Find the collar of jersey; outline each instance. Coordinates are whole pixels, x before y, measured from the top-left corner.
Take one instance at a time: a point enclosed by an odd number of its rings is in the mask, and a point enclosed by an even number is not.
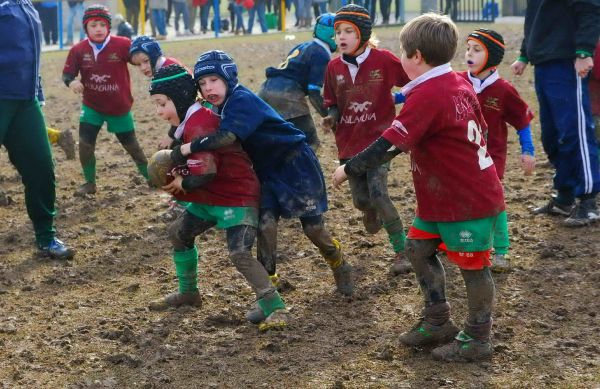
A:
[[[324,42],[317,38],[314,38],[314,42],[316,43],[324,49],[328,55],[329,58],[331,58],[331,52],[329,46]]]
[[[471,75],[471,73],[467,72],[469,78],[473,86],[474,91],[478,94],[482,92],[485,88],[491,85],[500,78],[497,70],[493,72],[487,77],[483,80]]]
[[[107,46],[110,40],[110,33],[105,40],[100,48],[97,48],[95,44],[88,38],[88,42],[92,49],[94,54],[94,59],[97,60],[97,57],[100,52]]]
[[[406,96],[417,86],[425,82],[430,79],[443,75],[447,73],[452,72],[452,68],[450,63],[445,63],[447,64],[440,65],[431,69],[408,83],[401,89],[402,95]]]
[[[367,58],[370,53],[371,49],[369,46],[367,46],[364,52],[356,57],[357,64],[360,66]],[[340,56],[340,57],[342,61],[343,62],[349,66],[357,66],[353,64],[348,62],[343,59],[343,56]]]
[[[188,119],[196,112],[202,108],[202,105],[198,102],[195,103],[189,107],[187,111],[184,119],[177,128],[174,135],[176,139],[181,139],[182,136],[184,131],[185,125]]]
[[[159,70],[163,66],[166,61],[166,57],[164,56],[160,56],[157,60],[155,67],[155,72]]]

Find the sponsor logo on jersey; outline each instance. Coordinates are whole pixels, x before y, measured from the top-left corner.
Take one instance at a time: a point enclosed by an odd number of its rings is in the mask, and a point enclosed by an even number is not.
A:
[[[379,80],[383,79],[383,77],[380,69],[370,70],[369,76],[370,80]]]
[[[372,104],[372,102],[368,101],[366,101],[361,103],[355,102],[351,102],[349,108],[350,109],[357,113],[363,112],[369,109]]]
[[[356,114],[343,115],[340,120],[340,123],[351,124],[363,123],[369,121],[376,120],[376,113],[372,112],[372,113],[367,112],[372,105],[372,102],[366,101],[361,103],[355,102],[351,102],[349,105],[349,110],[353,111]]]
[[[87,53],[86,53],[84,54],[83,55],[82,60],[85,61],[92,61],[92,57],[93,58],[91,54]]]
[[[90,76],[90,82],[85,82],[85,88],[91,90],[99,92],[118,92],[120,89],[117,83],[107,84],[107,81],[112,77],[108,74],[100,75],[92,73]]]
[[[337,84],[341,84],[345,83],[345,79],[343,75],[338,74],[337,76],[336,74],[336,78]]]
[[[499,98],[495,97],[488,97],[485,102],[484,105],[484,107],[490,109],[498,111],[500,111]]]
[[[108,74],[102,75],[94,74],[90,74],[92,75],[90,77],[91,81],[98,83],[105,83],[110,77],[110,75]]]

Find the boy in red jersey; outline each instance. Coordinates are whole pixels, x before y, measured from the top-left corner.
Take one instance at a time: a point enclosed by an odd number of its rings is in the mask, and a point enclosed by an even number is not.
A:
[[[423,318],[409,331],[400,336],[401,343],[411,346],[439,345],[455,339],[452,343],[433,349],[434,358],[449,361],[477,361],[489,358],[493,351],[491,342],[492,310],[495,289],[490,270],[490,252],[495,224],[498,216],[504,209],[503,190],[484,140],[485,122],[476,96],[471,85],[451,69],[450,64],[456,50],[458,41],[458,28],[448,17],[430,13],[422,15],[410,21],[402,30],[400,38],[403,51],[401,59],[404,70],[412,81],[403,88],[406,101],[401,111],[381,137],[352,159],[334,172],[334,185],[338,186],[349,176],[357,176],[389,159],[400,152],[410,152],[411,167],[417,200],[416,216],[407,236],[406,253],[413,266],[425,300]],[[459,266],[466,285],[469,312],[463,331],[459,331],[450,318],[450,306],[446,300],[444,269],[435,252],[442,242],[446,245],[448,258]]]
[[[330,61],[325,75],[324,94],[324,104],[330,113],[323,120],[324,129],[335,129],[335,136],[339,159],[341,164],[353,157],[378,138],[389,125],[395,116],[394,100],[390,92],[394,86],[402,86],[409,81],[398,58],[389,51],[378,49],[370,39],[372,24],[370,15],[366,9],[358,5],[350,4],[337,11],[334,20],[337,46],[343,55]],[[366,231],[375,234],[384,226],[395,254],[392,274],[408,273],[411,269],[404,255],[405,234],[401,220],[388,194],[387,185],[388,163],[373,169],[358,177],[350,177],[350,186],[354,206],[363,212],[363,221]]]
[[[465,58],[469,71],[459,73],[473,85],[474,90],[477,95],[488,130],[486,138],[487,149],[489,154],[494,162],[499,179],[503,180],[506,164],[508,131],[506,123],[517,129],[521,146],[521,163],[525,175],[531,175],[535,167],[534,147],[531,133],[530,124],[533,114],[526,103],[522,100],[515,88],[507,81],[500,78],[496,66],[500,64],[504,54],[504,41],[502,36],[495,31],[484,29],[477,29],[468,36]],[[506,255],[510,245],[507,218],[506,212],[502,212],[498,218],[494,238],[494,253],[492,271],[503,272],[510,270],[511,265]]]
[[[151,303],[149,308],[158,310],[185,305],[200,306],[201,300],[197,285],[198,250],[194,244],[195,237],[215,226],[226,231],[230,259],[254,290],[263,319],[258,325],[261,330],[285,326],[285,305],[269,278],[265,268],[252,256],[252,249],[256,236],[260,187],[249,158],[238,141],[216,150],[191,153],[185,165],[174,168],[174,180],[162,188],[180,200],[189,202],[186,211],[169,226],[169,235],[174,247],[173,257],[179,282],[179,291]],[[170,65],[157,71],[151,83],[150,91],[160,117],[177,126],[175,137],[185,142],[215,133],[219,127],[220,117],[196,101],[197,88],[193,78],[181,65]]]
[[[79,137],[79,156],[86,182],[76,190],[75,196],[83,196],[96,193],[96,174],[95,145],[98,133],[104,122],[107,122],[108,131],[116,134],[118,140],[134,161],[140,174],[147,178],[147,159],[135,136],[135,127],[131,109],[133,101],[129,72],[127,66],[131,41],[127,38],[110,35],[111,16],[107,8],[101,5],[92,5],[86,9],[83,18],[83,26],[89,38],[74,45],[70,50],[63,71],[63,81],[74,93],[83,94],[83,100],[80,118]],[[81,81],[75,78],[81,73]]]

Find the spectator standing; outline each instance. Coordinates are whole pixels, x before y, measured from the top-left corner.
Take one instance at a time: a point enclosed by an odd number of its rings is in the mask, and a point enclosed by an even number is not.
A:
[[[56,45],[58,40],[58,20],[57,3],[54,1],[44,1],[40,3],[38,10],[42,24],[43,34],[46,45]]]
[[[140,12],[140,0],[123,0],[123,3],[126,9],[126,18],[127,22],[131,25],[133,29],[134,35],[138,35],[139,16]]]
[[[600,214],[596,202],[596,196],[600,188],[600,172],[598,162],[598,149],[591,112],[588,87],[588,75],[593,66],[592,56],[600,34],[600,2],[596,0],[583,0],[576,2],[562,2],[546,0],[532,0],[527,3],[524,37],[521,48],[521,56],[510,66],[514,74],[521,75],[530,61],[534,66],[535,86],[540,108],[540,118],[543,147],[555,171],[553,186],[557,193],[546,205],[534,209],[534,213],[565,216],[564,224],[568,226],[584,226],[600,219]]]
[[[81,22],[83,15],[83,0],[77,0],[75,1],[68,1],[69,10],[69,14],[67,24],[67,40],[66,45],[72,45],[74,42],[74,24],[75,22],[79,31],[79,41],[84,40],[85,34]]]
[[[56,213],[55,202],[56,196],[54,166],[44,119],[37,96],[41,96],[41,85],[39,76],[41,44],[40,38],[41,28],[39,16],[30,1],[18,0],[7,0],[2,3],[0,30],[0,68],[6,71],[0,71],[0,143],[8,152],[10,160],[19,173],[25,189],[24,194],[28,216],[32,222],[37,246],[41,254],[57,259],[71,259],[76,253],[57,238],[54,223]]]
[[[176,36],[187,36],[192,35],[189,26],[189,13],[187,5],[187,0],[173,0],[173,5],[175,13],[175,23],[174,21]],[[183,25],[184,29],[182,33],[180,33],[179,26],[179,20],[181,16],[183,20]]]
[[[253,7],[248,10],[249,14],[248,25],[248,34],[251,34],[253,29],[255,15],[257,14],[258,19],[261,29],[262,33],[266,33],[268,30],[265,17],[265,0],[255,0]]]
[[[149,0],[149,7],[151,11],[152,19],[158,34],[156,36],[156,40],[162,40],[166,39],[167,34],[166,27],[166,15],[168,4],[167,0]]]

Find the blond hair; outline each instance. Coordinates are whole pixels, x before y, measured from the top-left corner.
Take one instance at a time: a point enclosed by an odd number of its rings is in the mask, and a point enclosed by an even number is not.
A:
[[[404,27],[400,33],[400,41],[402,49],[408,58],[413,57],[418,49],[428,65],[434,66],[438,66],[451,61],[455,54],[458,44],[459,32],[457,27],[453,21],[447,16],[434,13],[426,13],[408,22]]]

